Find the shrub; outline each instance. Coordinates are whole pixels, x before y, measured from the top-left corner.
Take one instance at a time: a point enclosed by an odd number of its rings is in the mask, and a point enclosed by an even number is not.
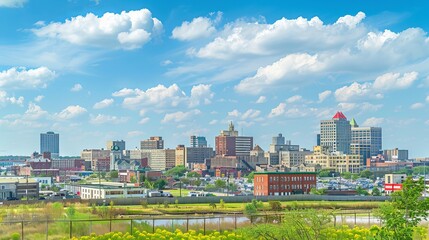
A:
[[[164,208],[169,208],[169,203],[166,199],[163,204],[164,206]]]
[[[148,201],[145,199],[140,202],[140,203],[145,210],[148,206]]]
[[[11,239],[14,240],[20,240],[21,238],[20,234],[18,233],[14,233],[11,235]]]
[[[225,208],[225,203],[223,199],[220,199],[220,203],[218,204],[220,204],[220,208],[223,208],[221,209]]]
[[[282,209],[282,207],[280,201],[269,201],[270,209],[273,211],[281,211]]]

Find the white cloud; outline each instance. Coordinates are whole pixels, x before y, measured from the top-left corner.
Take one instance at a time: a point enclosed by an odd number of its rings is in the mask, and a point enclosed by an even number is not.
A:
[[[236,109],[232,110],[234,111],[228,112],[228,116],[231,117],[238,117],[241,113]]]
[[[209,104],[213,98],[214,97],[214,93],[211,90],[211,85],[201,84],[199,85],[193,86],[191,90],[190,105],[189,103],[190,107],[198,106],[200,103]]]
[[[302,100],[302,96],[298,95],[293,95],[295,96],[289,97],[286,101],[286,103],[294,103],[298,102]]]
[[[339,102],[338,107],[341,111],[347,112],[352,110],[356,108],[357,106],[357,104],[353,103],[340,103]]]
[[[267,24],[263,22],[250,22],[238,21],[225,25],[224,30],[211,42],[200,49],[194,51],[198,57],[203,58],[230,59],[242,55],[260,55],[262,56],[282,52],[289,53],[307,51],[313,52],[314,50],[330,48],[343,45],[350,41],[358,39],[365,34],[365,29],[358,29],[357,24],[366,16],[360,12],[354,17],[346,16],[338,19],[337,23],[330,25],[325,25],[317,16],[309,20],[302,17],[295,19],[287,19],[283,18],[271,24]]]
[[[128,137],[134,137],[143,136],[144,132],[136,130],[137,131],[129,131],[127,134]]]
[[[270,118],[279,116],[285,114],[286,110],[286,104],[284,103],[280,103],[277,107],[273,108],[268,116],[269,118],[270,116]]]
[[[135,11],[123,11],[119,14],[107,12],[103,16],[99,17],[90,12],[84,16],[80,15],[67,20],[63,23],[58,22],[54,22],[37,29],[33,29],[33,32],[40,37],[54,38],[63,40],[73,44],[85,46],[86,45],[98,47],[111,48],[132,49],[139,48],[152,39],[154,35],[158,35],[162,30],[162,24],[158,19],[152,18],[152,14],[147,8]]]
[[[23,117],[25,119],[35,120],[48,116],[48,112],[44,110],[39,106],[31,102],[30,102],[26,111]]]
[[[77,117],[78,116],[88,111],[84,108],[78,105],[71,105],[64,109],[59,113],[56,113],[55,115],[58,119],[62,120],[66,120]]]
[[[319,96],[319,103],[321,103],[327,99],[332,93],[333,92],[329,90],[325,90],[327,91],[324,91],[320,93],[319,92],[318,98]]]
[[[209,123],[209,125],[214,125],[218,123],[218,120],[211,120]]]
[[[17,98],[13,96],[14,97],[9,97],[7,92],[5,91],[0,90],[0,104],[3,103],[7,103],[19,105],[19,106],[23,106],[24,101],[24,97],[23,96],[17,97]]]
[[[379,49],[386,44],[397,38],[400,35],[386,29],[384,32],[377,33],[371,32],[368,33],[366,38],[362,39],[358,41],[358,47],[361,49],[366,49],[370,50],[375,51]]]
[[[41,102],[44,97],[43,95],[39,95],[35,97],[34,100],[36,102]]]
[[[165,115],[161,122],[163,123],[172,122],[181,122],[190,118],[197,115],[201,114],[201,111],[197,109],[193,110],[186,112],[179,111],[174,113],[169,113]]]
[[[417,72],[409,72],[403,74],[402,78],[400,73],[386,73],[376,78],[374,82],[359,83],[355,82],[349,86],[345,86],[340,88],[335,91],[335,96],[337,101],[343,101],[345,102],[357,99],[377,98],[378,99],[383,98],[383,92],[386,92],[390,90],[400,89],[404,89],[410,87],[417,78],[418,74]]]
[[[256,74],[241,81],[235,88],[238,92],[250,94],[257,94],[268,88],[279,83],[283,83],[287,82],[291,83],[296,82],[298,77],[302,74],[308,74],[312,72],[318,71],[324,67],[318,60],[317,55],[301,54],[290,54],[276,62],[272,64],[258,69]]]
[[[70,91],[75,92],[81,91],[83,88],[81,84],[78,83],[74,85],[70,90]]]
[[[105,99],[101,101],[94,104],[93,108],[96,109],[102,109],[110,106],[114,103],[114,99]]]
[[[368,126],[372,127],[381,126],[383,124],[384,120],[384,118],[378,118],[372,117],[367,119],[362,123],[361,127],[362,126]]]
[[[256,103],[259,104],[267,102],[266,101],[266,97],[265,96],[261,96],[257,99]]]
[[[355,82],[349,86],[345,86],[340,88],[335,91],[335,96],[338,102],[339,101],[348,101],[352,99],[359,98],[364,98],[369,96],[372,92],[372,84],[370,83],[364,83],[362,84]]]
[[[147,124],[145,123],[149,122],[150,118],[148,117],[144,117],[146,118],[142,118],[139,122],[139,124]]]
[[[203,38],[211,36],[212,34],[216,32],[216,30],[214,26],[215,22],[211,19],[206,17],[198,17],[196,18],[195,18],[190,22],[187,21],[183,22],[181,26],[177,27],[174,28],[172,32],[172,38],[175,39],[183,41],[188,41],[200,38]],[[219,16],[223,15],[220,13],[218,13],[218,17]]]
[[[407,72],[409,73],[404,73],[402,77],[401,77],[400,73],[387,73],[383,75],[376,78],[373,85],[375,89],[381,89],[385,90],[392,89],[403,89],[408,87],[411,86],[418,76],[418,72]]]
[[[26,0],[0,0],[0,9],[1,7],[14,8],[19,8],[24,6],[24,4],[28,1]]]
[[[111,124],[118,124],[126,122],[128,119],[125,117],[120,117],[108,115],[98,114],[97,116],[91,115],[90,118],[90,123],[93,124],[97,124],[95,125],[108,123]]]
[[[243,120],[248,119],[253,119],[259,116],[261,112],[260,110],[250,109],[247,110],[247,111],[243,113],[241,117]]]
[[[415,103],[410,106],[410,109],[416,110],[417,109],[423,108],[424,106],[424,104],[419,102]]]
[[[23,67],[18,68],[14,67],[7,70],[0,72],[0,87],[5,88],[13,88],[17,89],[22,88],[35,88],[42,87],[42,88],[46,87],[48,82],[56,77],[55,71],[52,71],[46,67],[40,67],[35,69],[31,69],[27,70],[27,69]]]
[[[426,98],[426,102],[429,102],[429,94]]]

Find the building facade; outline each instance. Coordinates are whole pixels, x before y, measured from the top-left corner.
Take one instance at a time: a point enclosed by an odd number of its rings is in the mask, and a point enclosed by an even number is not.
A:
[[[126,144],[124,140],[117,140],[115,141],[107,141],[106,144],[106,149],[109,150],[114,150],[115,145],[120,151],[126,150]]]
[[[45,152],[50,152],[52,158],[58,158],[59,156],[59,134],[57,133],[52,132],[48,132],[46,133],[41,133],[40,136],[40,153],[42,154]]]
[[[383,153],[384,156],[386,161],[396,161],[394,160],[401,161],[408,160],[408,150],[400,150],[397,148],[393,149],[384,150]]]
[[[337,112],[331,120],[322,120],[320,124],[320,146],[327,147],[330,152],[341,152],[345,154],[350,154],[351,136],[351,127],[350,123],[347,119],[342,112]]]
[[[207,146],[207,141],[205,137],[203,136],[197,136],[193,135],[191,136],[190,137],[190,147],[195,147],[193,148],[200,147],[207,147],[208,145]]]
[[[161,136],[153,136],[149,138],[149,139],[141,141],[140,144],[140,149],[144,150],[151,149],[164,149],[164,141]]]
[[[254,172],[254,196],[276,196],[298,194],[309,193],[312,188],[316,187],[316,173],[308,172]]]
[[[234,126],[231,121],[228,130],[221,130],[220,135],[215,137],[215,145],[216,155],[231,156],[249,156],[250,152],[253,148],[253,137],[245,136],[238,136],[238,131],[234,130]]]
[[[81,153],[81,158],[85,160],[86,162],[90,162],[91,164],[91,169],[95,171],[98,171],[99,164],[97,164],[98,159],[110,159],[110,150],[98,149],[84,149]]]
[[[354,119],[350,120],[351,128],[352,133],[351,144],[350,148],[351,154],[357,154],[362,156],[363,163],[367,159],[373,156],[377,156],[382,150],[382,127],[359,127]]]
[[[319,146],[315,146],[313,154],[305,155],[305,164],[320,165],[322,169],[327,169],[332,170],[336,172],[342,173],[344,172],[359,173],[363,165],[362,166],[361,156],[359,155],[344,154],[339,152],[335,152],[323,151],[323,147]]]

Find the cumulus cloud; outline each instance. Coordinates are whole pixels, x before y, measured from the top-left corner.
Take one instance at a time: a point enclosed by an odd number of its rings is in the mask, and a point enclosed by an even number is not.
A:
[[[372,127],[381,126],[383,124],[384,120],[384,118],[380,118],[373,117],[366,119],[362,124],[362,126],[367,126]]]
[[[197,109],[186,112],[178,111],[179,112],[170,113],[166,114],[162,120],[161,122],[163,123],[174,122],[181,122],[185,120],[189,119],[194,116],[201,114],[201,111]]]
[[[373,85],[375,89],[383,89],[387,90],[392,89],[403,89],[408,87],[412,85],[413,84],[416,79],[417,81],[418,73],[416,72],[407,72],[409,73],[404,73],[402,77],[401,77],[400,73],[387,73],[383,75],[376,78]]]
[[[1,7],[12,8],[19,8],[24,6],[24,4],[28,1],[26,0],[0,0],[0,9]]]
[[[72,105],[67,107],[60,112],[55,114],[55,118],[56,117],[60,120],[66,120],[74,118],[87,112],[88,111],[84,108],[78,105]]]
[[[70,90],[70,91],[74,92],[78,92],[82,90],[83,88],[81,84],[78,83],[74,85]]]
[[[319,96],[319,103],[321,103],[327,99],[332,93],[333,92],[329,90],[325,90],[327,91],[324,91],[320,93],[319,92],[318,98]]]
[[[15,104],[21,106],[23,106],[24,101],[24,97],[23,96],[17,97],[11,96],[13,97],[8,96],[8,93],[5,91],[0,90],[0,104],[5,103]]]
[[[250,109],[247,110],[243,113],[242,113],[236,109],[232,110],[234,111],[228,112],[228,117],[238,118],[242,120],[251,120],[257,118],[259,115],[260,117],[261,112],[260,110]]]
[[[270,65],[263,67],[259,68],[254,76],[246,78],[239,83],[235,88],[239,92],[250,94],[257,94],[275,84],[279,82],[294,82],[303,73],[307,74],[310,72],[318,71],[323,67],[321,63],[317,60],[317,55],[301,54],[291,54]]]
[[[59,39],[66,41],[73,44],[85,46],[91,46],[105,48],[133,49],[142,47],[146,43],[150,41],[154,36],[159,34],[162,30],[162,24],[157,18],[153,18],[151,12],[147,9],[143,9],[130,12],[123,11],[119,14],[107,12],[100,17],[88,12],[85,16],[79,16],[68,19],[64,22],[54,22],[42,27],[32,30],[36,35],[40,37]]]
[[[270,116],[270,118],[279,116],[285,114],[286,110],[286,104],[284,103],[280,103],[277,107],[273,108],[268,116],[269,118]]]
[[[94,104],[93,108],[96,109],[102,109],[108,107],[114,103],[114,99],[105,99],[101,101]]]
[[[39,102],[43,100],[42,99],[45,97],[43,95],[39,95],[35,97],[34,100],[35,102]]]
[[[38,88],[40,87],[45,88],[48,82],[56,77],[55,72],[51,70],[46,67],[41,67],[34,69],[27,69],[23,67],[14,67],[0,72],[0,87],[5,88],[13,88],[17,89],[24,88]]]
[[[36,120],[41,118],[44,117],[48,116],[48,112],[44,110],[38,105],[34,104],[35,103],[30,102],[26,111],[23,118],[32,120]]]
[[[144,118],[142,118],[139,122],[139,124],[144,124],[148,122],[149,122],[150,118],[146,117]]]
[[[111,124],[118,124],[126,122],[128,119],[125,117],[120,117],[108,115],[99,114],[95,116],[93,115],[90,116],[90,123],[92,124],[96,124],[96,125],[108,123]]]
[[[261,96],[257,99],[256,103],[259,104],[261,104],[266,102],[266,97],[265,96]]]
[[[182,91],[176,83],[168,87],[161,84],[146,90],[125,88],[113,93],[112,96],[117,97],[125,97],[122,104],[125,108],[134,109],[139,109],[151,106],[157,106],[158,108],[171,107],[175,107],[184,102],[188,107],[194,107],[203,104],[210,104],[215,94],[211,90],[211,85],[201,84],[193,86],[189,97]]]
[[[355,82],[349,86],[345,86],[340,88],[335,91],[335,96],[338,101],[349,101],[357,99],[374,98],[383,98],[383,92],[386,92],[390,90],[400,89],[404,89],[410,87],[414,83],[418,76],[418,72],[409,72],[402,75],[402,77],[400,73],[386,73],[376,78],[374,82],[359,83]]]
[[[172,38],[183,41],[188,41],[200,38],[210,37],[212,34],[216,32],[215,26],[214,26],[216,22],[220,20],[222,13],[219,12],[215,20],[205,17],[199,17],[195,18],[190,22],[186,21],[182,23],[182,25],[173,29],[172,34]]]
[[[291,97],[286,100],[286,103],[294,103],[298,102],[302,100],[302,96],[298,95],[295,95]]]
[[[419,102],[415,103],[410,106],[410,109],[416,110],[417,109],[423,108],[424,106],[424,104]]]

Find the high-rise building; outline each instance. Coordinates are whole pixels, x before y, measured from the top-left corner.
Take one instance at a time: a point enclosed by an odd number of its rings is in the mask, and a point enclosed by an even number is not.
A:
[[[178,145],[176,148],[176,166],[179,165],[184,165],[191,168],[193,164],[199,164],[204,163],[204,160],[210,158],[214,156],[214,153],[213,148],[209,147],[186,147],[183,145]]]
[[[397,160],[401,161],[402,160],[408,160],[408,150],[400,150],[397,148],[392,149],[384,150],[383,153],[384,156],[386,161],[392,161]]]
[[[50,152],[52,158],[58,158],[59,156],[59,134],[50,131],[50,132],[40,134],[40,153],[42,154],[45,152]]]
[[[174,167],[176,164],[176,159],[175,152],[176,154],[176,149],[148,149],[144,150],[140,150],[143,151],[141,152],[148,153],[147,158],[148,156],[148,163],[149,167],[153,170],[162,171],[167,170]]]
[[[205,137],[203,136],[197,136],[194,135],[190,136],[190,147],[207,147],[207,141]]]
[[[105,160],[105,159],[109,159],[110,154],[110,150],[98,149],[84,149],[81,153],[81,158],[85,160],[86,162],[90,162],[91,168],[94,171],[109,170],[110,168],[109,166],[109,169],[105,169],[105,168],[106,167],[98,162],[100,159]]]
[[[322,120],[320,124],[320,146],[327,147],[330,152],[341,152],[345,154],[350,154],[351,134],[351,127],[350,123],[347,119],[342,112],[337,112],[331,120]]]
[[[362,167],[361,156],[359,155],[344,154],[340,152],[332,152],[324,151],[324,147],[319,146],[315,146],[313,150],[314,150],[313,154],[305,155],[305,164],[320,165],[322,169],[331,170],[342,173],[344,172],[359,173]]]
[[[359,127],[354,118],[350,122],[352,134],[351,143],[351,149],[350,147],[351,154],[357,154],[361,155],[363,163],[365,163],[367,158],[369,158],[373,156],[377,156],[381,152],[382,148],[382,127]]]
[[[220,135],[215,138],[216,155],[233,156],[249,156],[251,151],[253,147],[253,137],[245,136],[238,136],[238,131],[234,131],[234,126],[231,121],[228,130],[221,130]]]
[[[149,139],[141,141],[140,144],[142,150],[145,149],[164,149],[164,140],[159,136],[153,136],[149,138]]]
[[[106,145],[106,149],[109,150],[113,150],[113,147],[116,146],[121,151],[126,150],[126,145],[124,140],[118,140],[114,141],[107,141]]]

